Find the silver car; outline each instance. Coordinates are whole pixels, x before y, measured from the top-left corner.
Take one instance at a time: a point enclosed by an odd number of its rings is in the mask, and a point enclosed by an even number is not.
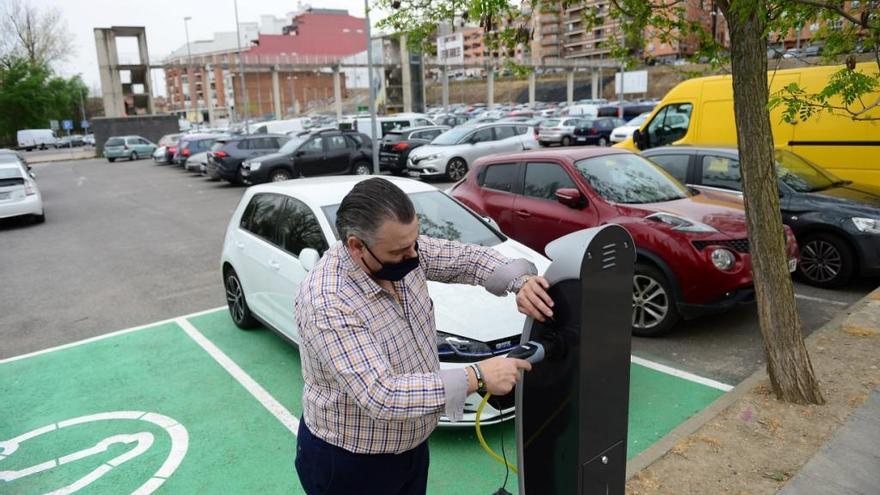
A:
[[[462,180],[469,168],[478,158],[498,153],[506,153],[538,148],[534,136],[534,128],[525,123],[500,123],[465,125],[454,128],[440,135],[429,144],[415,149],[411,153],[407,162],[407,173],[412,177],[446,177],[454,181]]]
[[[550,144],[560,144],[563,146],[568,146],[572,144],[574,131],[582,120],[578,118],[559,118],[545,120],[538,129],[538,141],[542,146],[546,146]]]

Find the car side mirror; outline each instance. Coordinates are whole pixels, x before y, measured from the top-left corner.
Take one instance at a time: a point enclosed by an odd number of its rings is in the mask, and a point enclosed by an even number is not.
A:
[[[300,157],[305,155],[307,153],[303,150],[299,150],[295,152],[294,156],[296,157]]]
[[[555,193],[558,202],[573,209],[582,209],[586,204],[586,198],[581,194],[579,190],[572,188],[559,188]]]
[[[647,146],[647,143],[642,142],[646,135],[642,133],[639,129],[633,131],[632,137],[635,147],[640,150],[644,150]]]
[[[299,260],[304,270],[309,271],[317,264],[320,259],[320,255],[315,249],[311,248],[303,248],[299,255]]]
[[[37,178],[35,173],[28,171],[29,175],[32,179],[36,180],[36,178]]]

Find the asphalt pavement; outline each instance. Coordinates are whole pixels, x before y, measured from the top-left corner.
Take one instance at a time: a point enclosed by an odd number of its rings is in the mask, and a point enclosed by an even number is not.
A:
[[[222,182],[211,182],[173,166],[157,166],[150,160],[109,163],[105,160],[94,159],[34,165],[46,209],[46,224],[33,225],[20,221],[0,221],[0,274],[0,359],[88,338],[120,329],[145,324],[226,304],[218,266],[225,230],[232,213],[245,189]],[[675,332],[657,339],[633,338],[633,353],[652,360],[730,384],[735,384],[763,364],[762,341],[754,308],[745,307],[729,313],[680,323]],[[799,311],[805,334],[813,331],[877,286],[877,280],[862,280],[841,291],[827,291],[796,283]],[[433,183],[442,190],[451,184]]]

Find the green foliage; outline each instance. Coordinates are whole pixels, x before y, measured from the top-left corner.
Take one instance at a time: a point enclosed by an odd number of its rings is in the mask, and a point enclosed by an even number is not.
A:
[[[71,119],[78,123],[80,95],[87,93],[87,88],[78,75],[68,79],[55,76],[47,64],[31,63],[24,59],[15,59],[0,67],[0,142],[8,145],[15,144],[17,131],[21,129],[34,128],[49,128],[49,120]]]
[[[782,119],[787,122],[806,121],[817,113],[823,111],[828,113],[850,117],[854,120],[880,120],[880,118],[867,113],[872,109],[880,106],[880,72],[873,74],[863,72],[853,67],[846,67],[834,73],[825,88],[817,93],[809,93],[797,83],[792,83],[770,96],[769,107],[773,109],[782,106]],[[866,100],[867,95],[871,95],[872,99]]]

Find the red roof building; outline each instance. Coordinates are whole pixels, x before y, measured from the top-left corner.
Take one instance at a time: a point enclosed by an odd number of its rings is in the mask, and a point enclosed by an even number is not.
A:
[[[365,19],[351,16],[345,10],[311,9],[291,19],[292,25],[284,29],[289,34],[279,35],[260,35],[257,43],[245,53],[247,59],[256,56],[350,56],[367,50],[365,27]]]

